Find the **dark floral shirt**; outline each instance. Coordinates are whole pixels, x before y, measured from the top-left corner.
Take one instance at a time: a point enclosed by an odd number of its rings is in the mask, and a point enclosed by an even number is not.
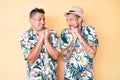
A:
[[[75,48],[73,52],[73,57],[71,57],[67,58],[65,65],[64,78],[64,80],[92,80],[93,76],[93,72],[92,68],[93,64],[93,61],[85,51],[83,51],[81,42],[77,39],[75,43]],[[82,26],[80,33],[86,41],[90,46],[98,46],[98,40],[96,34],[96,33],[93,27],[89,26]],[[69,30],[71,29],[68,28],[64,29],[61,33],[60,44],[61,48],[67,48],[70,44],[73,39],[72,33],[71,35],[69,32]]]

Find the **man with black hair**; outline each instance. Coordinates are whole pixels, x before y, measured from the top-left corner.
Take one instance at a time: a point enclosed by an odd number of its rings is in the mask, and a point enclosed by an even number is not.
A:
[[[57,60],[59,55],[59,49],[58,38],[56,32],[54,30],[46,28],[45,25],[45,15],[44,17],[45,12],[44,9],[34,8],[36,9],[34,9],[30,12],[29,21],[31,25],[31,28],[27,31],[21,35],[21,37],[20,41],[22,50],[23,50],[24,58],[27,62],[28,76],[28,80],[57,80],[56,75]]]

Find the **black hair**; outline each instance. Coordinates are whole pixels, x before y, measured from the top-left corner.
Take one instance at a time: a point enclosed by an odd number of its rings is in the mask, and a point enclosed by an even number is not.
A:
[[[40,8],[41,9],[38,8],[34,8],[30,13],[29,17],[32,18],[33,15],[37,13],[41,13],[45,14],[45,13],[44,9]]]

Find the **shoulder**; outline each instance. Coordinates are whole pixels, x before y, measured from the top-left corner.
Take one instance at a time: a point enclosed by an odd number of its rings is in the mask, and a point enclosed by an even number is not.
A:
[[[70,28],[66,28],[62,30],[61,33],[61,34],[68,33],[69,33]]]
[[[45,28],[49,30],[51,34],[50,37],[51,38],[58,38],[58,34],[57,33],[54,29],[47,28]]]
[[[96,33],[95,28],[92,26],[87,26],[89,25],[86,26],[82,26],[82,32],[89,34],[91,34],[95,35]]]
[[[30,36],[29,35],[32,31],[32,29],[30,29],[26,31],[21,34],[20,39],[20,40],[25,39],[26,39]]]
[[[85,30],[90,30],[91,31],[96,29],[92,26],[85,25],[87,26],[82,26],[82,29]]]
[[[57,33],[54,29],[46,28],[47,29],[51,32],[51,35],[53,35],[57,36]]]

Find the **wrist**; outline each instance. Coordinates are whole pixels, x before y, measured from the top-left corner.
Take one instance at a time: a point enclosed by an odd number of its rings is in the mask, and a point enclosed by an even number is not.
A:
[[[38,43],[39,42],[43,42],[45,40],[43,39],[39,39]]]
[[[45,44],[48,43],[50,42],[48,41],[50,40],[46,39],[44,40]]]

